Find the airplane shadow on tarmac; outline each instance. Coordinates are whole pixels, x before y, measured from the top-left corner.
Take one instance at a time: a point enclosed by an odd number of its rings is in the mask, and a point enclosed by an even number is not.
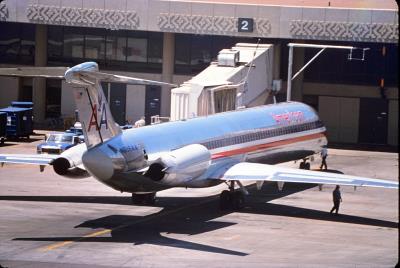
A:
[[[110,236],[72,237],[57,237],[17,238],[13,240],[32,241],[49,241],[100,242],[146,244],[189,249],[193,250],[240,256],[246,256],[248,253],[192,242],[190,236],[205,233],[234,225],[238,223],[218,221],[215,220],[233,211],[220,211],[219,206],[218,195],[196,198],[162,197],[157,198],[157,206],[164,207],[160,212],[146,216],[111,215],[96,219],[85,221],[74,228],[110,229]],[[245,207],[239,212],[292,217],[319,220],[393,228],[398,228],[398,223],[394,222],[342,214],[338,216],[331,215],[327,212],[286,205],[273,204],[266,202],[286,196],[312,188],[317,185],[305,184],[286,183],[283,191],[279,192],[274,183],[266,183],[261,191],[257,191],[254,185],[247,187],[250,193]],[[28,201],[61,202],[102,203],[128,205],[131,198],[123,197],[68,197],[42,196],[38,197],[18,196],[0,196],[0,200],[19,200]]]
[[[74,227],[77,228],[110,229],[110,236],[76,237],[49,237],[27,238],[16,238],[12,240],[25,241],[44,241],[61,242],[66,241],[85,242],[127,243],[136,245],[147,244],[177,248],[181,248],[199,251],[239,256],[246,256],[248,253],[223,248],[189,241],[193,239],[189,236],[210,232],[236,224],[231,222],[216,221],[212,220],[226,213],[218,213],[216,209],[209,206],[198,205],[202,207],[197,210],[198,206],[196,205],[181,209],[179,207],[183,207],[190,202],[203,204],[207,198],[194,198],[197,200],[179,200],[178,210],[176,207],[176,198],[160,198],[159,203],[165,208],[159,212],[147,216],[113,215],[86,221]],[[213,203],[216,207],[218,204],[215,198],[206,204]],[[213,209],[213,213],[207,215],[209,208]],[[170,236],[180,237],[179,239]]]
[[[112,215],[97,219],[84,222],[75,228],[90,228],[97,229],[102,228],[111,229],[110,236],[78,237],[50,237],[28,238],[16,238],[12,240],[27,241],[46,241],[61,242],[65,241],[84,242],[126,243],[137,245],[146,244],[194,250],[222,254],[241,256],[247,256],[247,253],[188,241],[192,239],[187,236],[205,233],[236,224],[233,223],[217,221],[205,222],[203,221],[197,222],[191,219],[184,219],[180,222],[170,219],[159,218],[156,214],[150,215],[156,219],[146,219],[146,217],[119,215]],[[172,234],[180,239],[169,237]]]

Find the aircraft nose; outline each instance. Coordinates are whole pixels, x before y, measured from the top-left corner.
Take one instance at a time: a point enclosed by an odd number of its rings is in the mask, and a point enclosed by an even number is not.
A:
[[[101,150],[102,149],[98,147],[89,150],[83,154],[82,159],[82,161],[86,169],[94,176],[99,179],[104,181],[105,180],[109,179],[113,176],[114,172],[114,168],[113,165],[112,160],[106,153]]]

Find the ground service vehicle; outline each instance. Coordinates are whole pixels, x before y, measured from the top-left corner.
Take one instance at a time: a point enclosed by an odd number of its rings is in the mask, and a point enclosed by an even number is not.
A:
[[[38,145],[37,146],[37,153],[40,154],[60,154],[66,150],[82,142],[83,142],[78,135],[72,132],[68,133],[67,132],[63,132],[61,133],[52,133],[48,135],[47,136],[45,142]]]

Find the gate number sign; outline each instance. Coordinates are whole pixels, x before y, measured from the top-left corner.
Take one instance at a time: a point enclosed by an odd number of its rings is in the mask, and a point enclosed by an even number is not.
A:
[[[238,32],[253,32],[253,18],[238,18]]]

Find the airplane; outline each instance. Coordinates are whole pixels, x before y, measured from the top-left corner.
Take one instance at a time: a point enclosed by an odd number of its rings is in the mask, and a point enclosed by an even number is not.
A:
[[[97,62],[86,62],[65,70],[64,80],[73,85],[74,98],[80,117],[86,143],[75,146],[59,155],[28,155],[0,154],[0,163],[19,163],[40,165],[42,171],[46,165],[51,165],[56,173],[67,178],[83,178],[92,176],[102,183],[118,191],[132,193],[132,201],[136,204],[153,204],[156,192],[175,187],[197,188],[214,186],[225,182],[229,188],[220,193],[220,209],[240,209],[244,203],[244,196],[248,193],[242,182],[255,182],[259,190],[265,181],[276,182],[280,191],[285,182],[300,183],[378,187],[398,189],[398,182],[310,170],[310,165],[308,160],[327,146],[326,128],[313,108],[300,102],[286,102],[242,109],[205,116],[130,129],[122,132],[112,117],[108,104],[101,87],[101,82],[120,82],[145,85],[176,86],[172,84],[99,72]],[[282,167],[274,164],[301,159],[300,169]]]

